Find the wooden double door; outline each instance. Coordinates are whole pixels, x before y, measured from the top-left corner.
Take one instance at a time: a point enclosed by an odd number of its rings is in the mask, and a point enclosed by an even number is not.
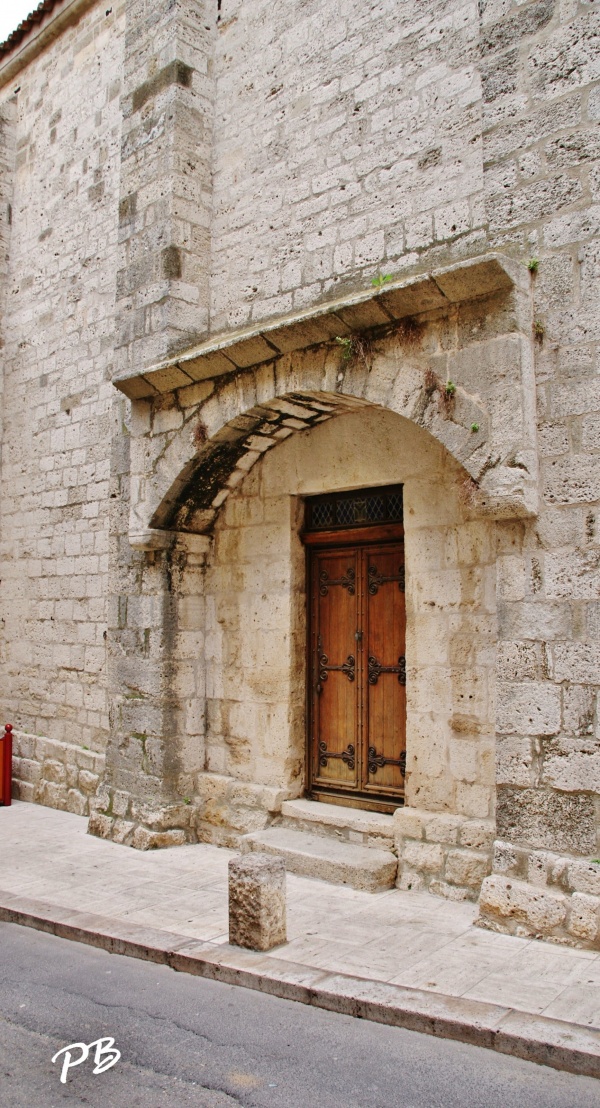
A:
[[[371,534],[372,541],[309,549],[310,632],[309,637],[309,791],[313,798],[387,811],[403,801],[406,752],[406,707],[404,541],[379,541]]]

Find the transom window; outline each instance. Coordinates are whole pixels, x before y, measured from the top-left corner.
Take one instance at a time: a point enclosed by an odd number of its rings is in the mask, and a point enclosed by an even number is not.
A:
[[[305,531],[338,530],[360,526],[379,525],[387,523],[403,523],[403,504],[402,485],[348,492],[334,493],[306,499]]]

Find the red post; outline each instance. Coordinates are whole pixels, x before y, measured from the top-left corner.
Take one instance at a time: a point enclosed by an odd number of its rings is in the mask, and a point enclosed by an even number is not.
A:
[[[0,737],[0,804],[3,806],[11,806],[12,782],[12,732],[13,728],[11,724],[5,724],[4,735]]]

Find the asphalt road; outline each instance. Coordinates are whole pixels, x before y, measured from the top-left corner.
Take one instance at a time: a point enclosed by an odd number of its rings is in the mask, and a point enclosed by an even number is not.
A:
[[[482,1049],[354,1019],[242,989],[176,973],[168,968],[114,955],[13,925],[0,924],[0,1105],[5,1108],[61,1108],[65,1105],[85,1105],[91,1108],[233,1108],[238,1105],[264,1108],[600,1108],[600,1082],[544,1068]],[[59,1080],[64,1055],[53,1065],[52,1056],[67,1045],[111,1036],[122,1056],[114,1066],[95,1075],[93,1056],[68,1071],[66,1085]],[[72,1050],[73,1061],[84,1053]]]

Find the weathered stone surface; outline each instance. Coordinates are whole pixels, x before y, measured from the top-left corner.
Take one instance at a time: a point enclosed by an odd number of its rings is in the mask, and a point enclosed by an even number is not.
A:
[[[497,730],[502,733],[528,735],[552,735],[557,733],[560,728],[561,712],[561,697],[559,688],[549,683],[534,682],[509,684],[502,682],[498,688]]]
[[[336,884],[346,884],[354,888],[373,892],[392,887],[396,878],[397,860],[392,853],[384,849],[375,849],[349,842],[340,842],[318,834],[279,826],[243,837],[240,844],[244,851],[264,852],[283,858],[289,872],[330,881]]]
[[[263,853],[247,853],[229,861],[229,942],[235,945],[264,951],[286,942],[286,868],[283,858]]]
[[[546,848],[560,852],[588,855],[595,850],[597,843],[594,798],[588,794],[564,794],[553,790],[549,791],[500,787],[498,791],[497,825],[499,834],[506,840],[536,848]]]
[[[508,879],[495,874],[485,878],[482,885],[479,903],[481,917],[493,919],[497,917],[516,926],[520,924],[531,933],[550,933],[563,923],[566,916],[568,900],[564,895],[532,886],[514,879]]]
[[[581,893],[574,893],[570,901],[570,906],[568,930],[575,938],[594,944],[600,935],[600,898]]]

